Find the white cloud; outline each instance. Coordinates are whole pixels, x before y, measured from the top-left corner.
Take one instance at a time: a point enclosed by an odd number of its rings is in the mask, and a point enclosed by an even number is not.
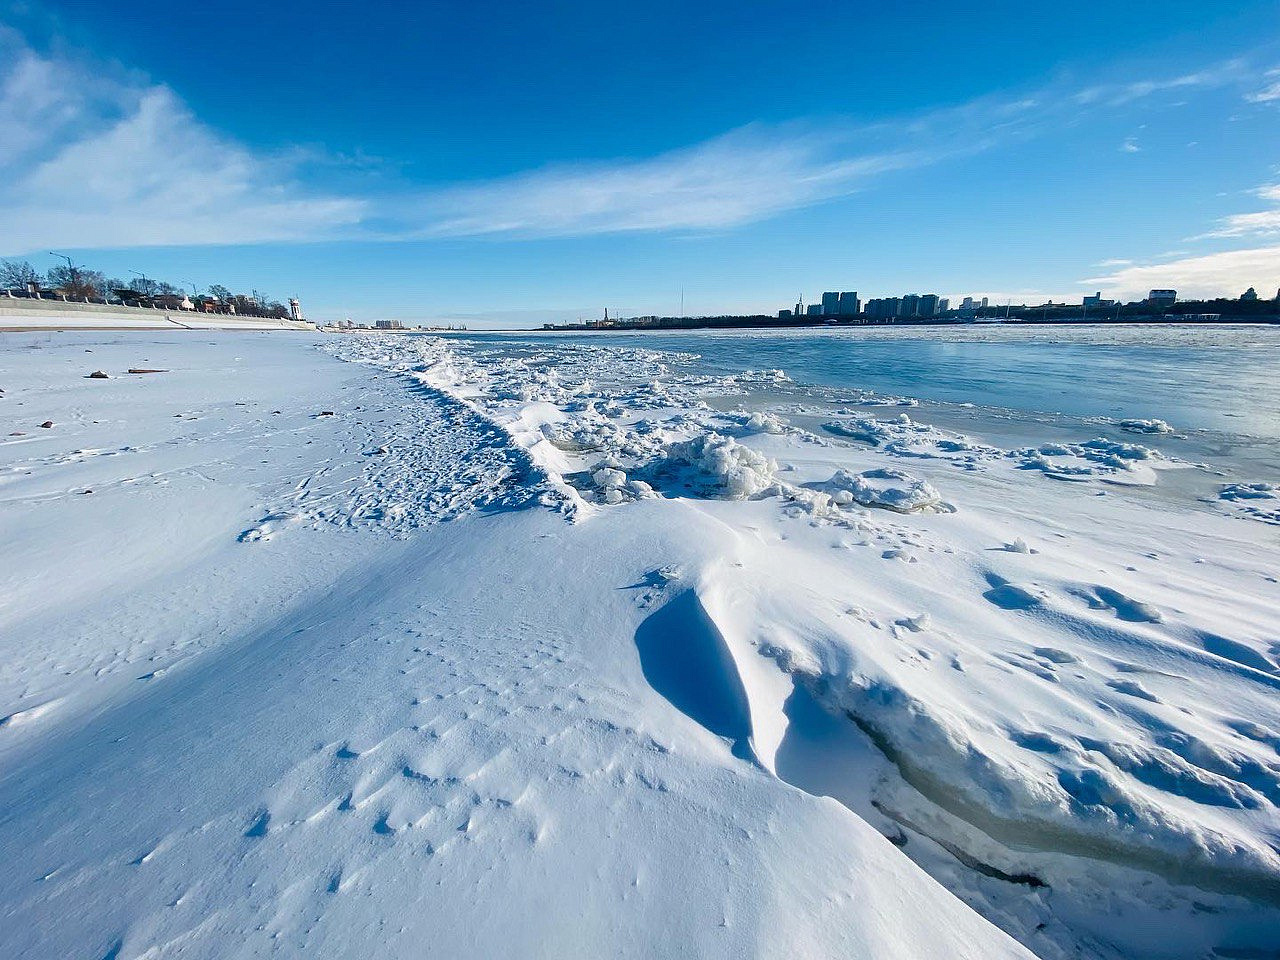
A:
[[[629,231],[712,230],[735,226],[854,192],[886,172],[934,162],[944,154],[982,148],[992,127],[1011,124],[1030,104],[1000,104],[974,115],[967,107],[883,128],[807,130],[797,125],[749,126],[693,146],[642,159],[562,165],[472,184],[429,188],[399,181],[388,190],[329,195],[304,186],[303,167],[315,165],[314,151],[256,152],[204,126],[169,88],[132,77],[100,75],[72,61],[37,55],[12,33],[0,32],[0,77],[0,239],[9,254],[65,245],[86,248],[342,239],[388,239],[482,235],[557,236]],[[951,145],[938,147],[940,135],[964,134]]]
[[[1074,92],[1061,84],[1018,97],[988,97],[914,117],[861,126],[833,120],[820,126],[751,125],[692,146],[649,157],[560,165],[470,184],[428,187],[388,177],[369,178],[350,193],[325,192],[305,175],[318,162],[314,151],[295,148],[280,152],[255,151],[202,124],[171,89],[97,64],[35,54],[17,35],[0,27],[0,241],[12,255],[62,245],[84,248],[348,239],[401,239],[467,236],[570,236],[629,231],[691,231],[729,228],[854,193],[889,173],[1006,145],[1016,139],[1056,133],[1098,106],[1127,103],[1168,91],[1242,82],[1247,70],[1239,60],[1168,79],[1096,87]],[[354,182],[362,164],[349,165],[347,182]],[[1132,137],[1121,150],[1140,149]]]
[[[1280,234],[1280,205],[1273,209],[1231,215],[1222,219],[1216,229],[1196,239],[1213,238],[1262,237]],[[1280,184],[1267,184],[1254,191],[1258,197],[1269,202],[1280,204]]]
[[[1270,81],[1260,88],[1246,95],[1245,99],[1250,102],[1257,103],[1268,103],[1280,101],[1280,69],[1269,70],[1265,75]]]
[[[1236,58],[1209,67],[1203,70],[1176,76],[1091,86],[1078,91],[1074,96],[1075,102],[1082,105],[1100,104],[1110,106],[1120,106],[1161,93],[1223,86],[1241,81],[1253,72],[1245,59]]]
[[[1110,296],[1125,300],[1145,298],[1150,289],[1167,288],[1176,289],[1182,298],[1206,298],[1226,295],[1236,296],[1252,285],[1264,296],[1280,287],[1280,245],[1220,252],[1156,264],[1127,266],[1107,275],[1081,280],[1081,284],[1091,288],[1102,288]]]
[[[1126,139],[1119,148],[1121,152],[1128,153],[1137,153],[1141,151],[1141,147],[1137,144],[1136,139],[1131,137]]]
[[[94,75],[69,62],[38,56],[7,35],[0,34],[0,54],[9,53],[10,68],[0,74],[0,235],[9,251],[23,252],[55,245],[86,247],[234,243],[302,239],[359,222],[367,202],[354,198],[315,196],[294,183],[289,163],[256,154],[203,126],[168,88],[109,76]]]
[[[1278,80],[1246,96],[1247,101],[1258,103],[1268,103],[1280,100],[1280,80]]]
[[[433,236],[481,235],[499,233],[547,236],[647,230],[716,229],[730,227],[853,192],[873,178],[886,172],[931,162],[933,155],[927,151],[884,152],[857,156],[831,156],[830,144],[820,136],[778,136],[778,131],[752,126],[686,149],[643,160],[563,166],[439,192],[424,200],[417,211],[427,225],[421,233]]]

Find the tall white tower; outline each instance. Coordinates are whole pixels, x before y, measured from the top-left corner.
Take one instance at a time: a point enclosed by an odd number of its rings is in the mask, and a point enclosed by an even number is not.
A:
[[[290,315],[293,320],[300,321],[304,320],[300,307],[300,301],[296,298],[291,298],[289,301],[289,307]]]

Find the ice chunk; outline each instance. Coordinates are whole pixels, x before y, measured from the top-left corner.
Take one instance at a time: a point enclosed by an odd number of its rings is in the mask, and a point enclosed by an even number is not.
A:
[[[671,461],[693,467],[699,475],[694,481],[697,486],[719,490],[727,499],[744,499],[766,491],[775,485],[776,462],[728,437],[713,432],[672,444],[667,452]]]
[[[942,506],[941,496],[932,485],[905,472],[890,468],[881,468],[855,473],[841,469],[823,486],[839,504],[848,502],[841,494],[864,506],[882,507],[900,512],[913,512]]]
[[[1165,434],[1173,432],[1173,427],[1165,421],[1158,419],[1125,419],[1118,422],[1121,428],[1131,432],[1149,434]]]

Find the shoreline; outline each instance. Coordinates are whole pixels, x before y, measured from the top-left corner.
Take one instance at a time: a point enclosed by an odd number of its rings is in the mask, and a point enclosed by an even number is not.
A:
[[[1280,325],[1280,315],[1260,318],[1240,317],[1225,317],[1216,320],[1137,318],[1115,320],[1097,319],[1044,319],[976,320],[958,319],[846,322],[820,320],[799,322],[766,319],[760,322],[709,323],[696,321],[684,323],[656,324],[566,325],[523,332],[568,333],[651,332],[666,333],[688,330],[732,330],[853,329],[967,327],[1088,326],[1120,327],[1131,326],[1188,326],[1205,327],[1246,325],[1263,327]]]

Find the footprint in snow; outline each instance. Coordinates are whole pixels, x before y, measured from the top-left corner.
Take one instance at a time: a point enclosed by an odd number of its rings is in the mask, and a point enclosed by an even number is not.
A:
[[[1048,647],[1037,647],[1032,650],[1035,655],[1056,664],[1069,664],[1081,662],[1079,657],[1071,653],[1056,648]]]
[[[0,718],[0,729],[15,727],[37,720],[55,709],[60,702],[59,698],[35,706],[20,710]]]
[[[1070,591],[1085,601],[1091,609],[1098,610],[1112,609],[1118,618],[1130,622],[1161,623],[1164,615],[1152,605],[1129,597],[1112,588],[1100,585],[1096,585],[1091,588],[1083,588]]]
[[[258,838],[265,836],[268,832],[271,817],[269,811],[263,810],[250,827],[244,834],[245,837]]]
[[[991,588],[982,594],[988,601],[1005,610],[1028,610],[1041,605],[1042,599],[1027,588],[1011,582],[993,573],[987,573],[986,578]]]
[[[296,515],[288,513],[275,513],[264,517],[258,524],[243,531],[237,538],[238,542],[245,543],[269,540],[273,537],[283,523],[299,519]]]
[[[1136,681],[1114,679],[1107,682],[1107,685],[1118,692],[1154,703],[1162,703],[1162,701]]]

